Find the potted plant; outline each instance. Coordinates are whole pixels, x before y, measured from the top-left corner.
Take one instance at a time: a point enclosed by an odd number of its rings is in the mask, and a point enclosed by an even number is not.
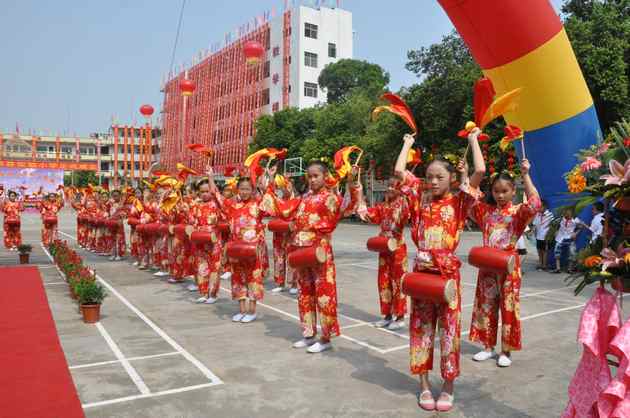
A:
[[[83,317],[85,323],[95,323],[99,321],[100,317],[100,307],[102,302],[107,295],[104,287],[97,282],[92,280],[82,280],[77,283],[75,287]]]
[[[20,264],[29,264],[30,252],[31,254],[32,249],[32,245],[28,244],[22,244],[18,246],[18,248]]]

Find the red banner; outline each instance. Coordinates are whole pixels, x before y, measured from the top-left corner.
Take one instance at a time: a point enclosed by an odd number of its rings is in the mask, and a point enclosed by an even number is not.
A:
[[[75,170],[98,171],[97,163],[93,162],[78,163],[74,162],[47,162],[39,161],[17,160],[0,160],[0,167],[19,168],[37,168],[54,169]]]

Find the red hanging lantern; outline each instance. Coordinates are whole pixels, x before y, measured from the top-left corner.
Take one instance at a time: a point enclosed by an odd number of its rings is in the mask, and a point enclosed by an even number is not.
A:
[[[188,79],[184,79],[180,81],[179,86],[181,92],[183,96],[191,96],[194,92],[196,88],[196,85],[194,81]]]
[[[142,105],[139,110],[142,115],[148,118],[149,117],[154,113],[154,109],[151,105],[147,104],[143,105]]]
[[[243,49],[247,65],[255,65],[259,64],[262,60],[265,50],[262,44],[258,41],[250,40],[252,41],[247,41],[244,45]]]

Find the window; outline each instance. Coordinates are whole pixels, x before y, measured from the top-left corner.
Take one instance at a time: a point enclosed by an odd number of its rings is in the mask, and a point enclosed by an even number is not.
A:
[[[317,61],[318,57],[317,54],[309,52],[305,52],[305,66],[316,68],[317,68]]]
[[[331,58],[336,58],[337,56],[337,51],[336,44],[334,43],[329,43],[328,46],[328,56]]]
[[[274,102],[276,103],[273,103],[272,107],[272,111],[275,112],[279,111],[279,102]]]
[[[269,105],[270,101],[270,91],[269,89],[265,89],[262,93],[262,105]]]
[[[270,61],[266,61],[264,65],[264,71],[263,78],[267,78],[270,77]]]
[[[305,37],[316,39],[318,38],[318,26],[313,24],[307,23],[305,23]]]
[[[314,83],[305,82],[304,87],[304,94],[306,97],[310,97],[317,98],[318,96],[318,85]]]
[[[280,50],[279,46],[277,46],[273,48],[273,52],[272,53],[273,57],[276,57],[280,55]]]

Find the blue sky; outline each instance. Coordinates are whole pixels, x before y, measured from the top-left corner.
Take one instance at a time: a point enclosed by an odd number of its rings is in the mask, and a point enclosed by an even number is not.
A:
[[[137,110],[142,103],[150,103],[157,109],[162,98],[159,89],[161,76],[168,72],[181,0],[87,0],[83,1],[5,0],[3,4],[3,40],[0,44],[0,53],[3,58],[2,75],[0,79],[0,131],[14,131],[17,122],[22,133],[31,129],[42,132],[86,134],[107,129],[113,114],[119,124],[141,120]],[[404,69],[407,50],[430,45],[452,30],[452,25],[436,0],[398,0],[387,2],[372,0],[341,0],[341,6],[353,13],[355,36],[355,57],[380,64],[391,74],[391,90],[417,82],[415,76]],[[224,34],[274,6],[279,11],[283,6],[284,0],[186,0],[184,20],[175,63],[189,62],[195,53],[223,39]],[[562,0],[551,0],[557,9]]]

